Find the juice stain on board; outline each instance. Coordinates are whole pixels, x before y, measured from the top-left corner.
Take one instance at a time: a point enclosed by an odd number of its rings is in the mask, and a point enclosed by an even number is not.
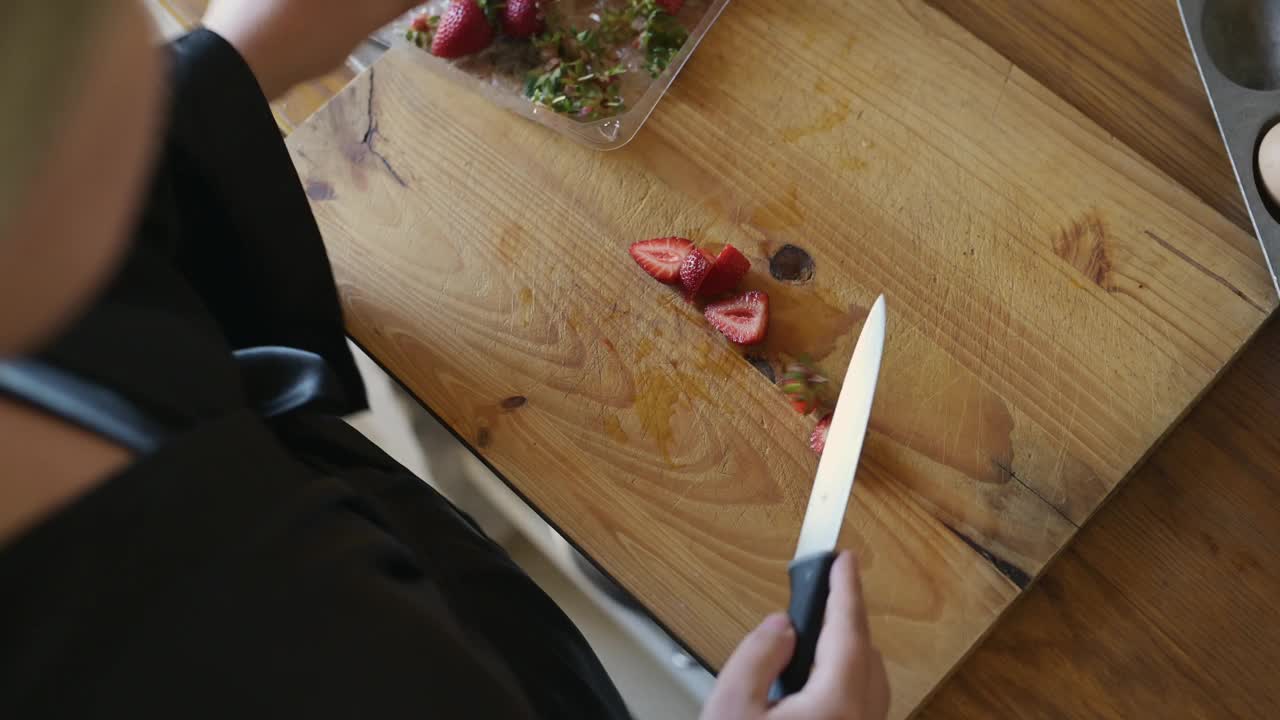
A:
[[[640,422],[642,436],[655,444],[668,464],[672,464],[671,446],[674,437],[672,419],[681,404],[692,408],[692,398],[706,403],[712,399],[704,384],[706,376],[687,373],[673,367],[669,370],[642,370],[637,372],[635,378],[637,390],[634,408]]]

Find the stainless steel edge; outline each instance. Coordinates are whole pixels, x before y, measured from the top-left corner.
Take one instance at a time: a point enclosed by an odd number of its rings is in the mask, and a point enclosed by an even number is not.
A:
[[[1280,90],[1254,90],[1235,83],[1218,68],[1208,49],[1204,33],[1204,16],[1207,0],[1178,0],[1183,24],[1240,188],[1276,288],[1280,294],[1280,223],[1271,213],[1264,202],[1256,173],[1256,152],[1262,134],[1280,119]]]

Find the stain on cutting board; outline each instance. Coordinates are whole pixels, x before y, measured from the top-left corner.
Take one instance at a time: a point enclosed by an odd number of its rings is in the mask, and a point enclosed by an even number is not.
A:
[[[1000,483],[1012,481],[1012,474],[1004,469],[1011,466],[1014,420],[1006,402],[971,374],[953,366],[941,379],[941,384],[922,397],[917,393],[899,396],[894,392],[902,388],[900,384],[880,383],[877,402],[889,406],[899,402],[913,409],[907,413],[880,413],[873,418],[875,431],[906,447],[979,482]]]
[[[1053,238],[1052,246],[1055,253],[1070,264],[1092,282],[1105,290],[1115,290],[1111,278],[1112,264],[1108,251],[1108,239],[1106,226],[1102,217],[1095,211],[1091,211],[1074,221]]]
[[[672,418],[680,404],[689,405],[691,397],[703,402],[711,402],[711,396],[704,384],[708,379],[706,375],[695,375],[672,368],[667,370],[657,369],[636,370],[635,379],[637,390],[634,407],[640,422],[642,436],[655,444],[665,460],[671,462],[671,444],[673,439]]]
[[[309,199],[316,202],[330,201],[336,198],[336,192],[331,183],[324,180],[316,179],[310,179],[305,184],[305,192]]]
[[[620,443],[625,443],[629,440],[626,433],[623,429],[617,416],[613,414],[609,414],[604,416],[603,426],[606,434],[614,440]]]
[[[791,244],[787,244],[771,255],[769,262],[769,274],[778,281],[801,283],[812,281],[815,274],[815,264],[811,255],[802,248]]]
[[[789,191],[765,203],[756,209],[750,216],[750,223],[760,229],[766,231],[780,231],[799,226],[803,224],[805,218],[801,207],[797,188],[793,186]]]
[[[794,127],[780,129],[780,136],[786,143],[793,143],[808,136],[830,132],[845,123],[851,112],[851,104],[848,98],[832,93],[829,85],[820,78],[815,83],[815,90],[818,95],[830,100],[830,105],[822,110],[816,118],[810,123]],[[821,104],[816,98],[814,104]]]

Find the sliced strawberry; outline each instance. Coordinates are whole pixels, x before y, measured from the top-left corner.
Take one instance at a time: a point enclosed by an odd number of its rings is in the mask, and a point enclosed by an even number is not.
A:
[[[679,271],[680,282],[685,291],[686,300],[692,301],[698,294],[700,288],[711,270],[714,260],[707,252],[701,249],[695,248],[684,260]]]
[[[709,304],[704,312],[707,321],[733,342],[744,345],[756,344],[763,340],[767,330],[769,314],[769,299],[766,293],[759,291],[749,291],[719,302]]]
[[[486,11],[488,4],[487,0],[452,0],[441,19],[432,42],[431,49],[432,54],[444,58],[456,58],[476,53],[488,47],[494,39],[494,30]]]
[[[629,251],[634,260],[651,276],[663,283],[674,284],[680,281],[681,266],[693,248],[692,242],[686,239],[677,237],[664,237],[637,242],[631,245]]]
[[[540,12],[538,0],[507,0],[503,13],[503,32],[509,36],[516,38],[527,38],[542,31],[544,24]]]
[[[751,263],[743,254],[731,245],[726,245],[715,260],[709,273],[703,283],[699,291],[704,297],[712,297],[735,290],[742,279],[750,269]]]
[[[824,450],[832,418],[832,414],[828,414],[820,420],[812,432],[810,439],[810,447],[816,454],[821,455]]]
[[[655,0],[656,4],[670,14],[674,15],[678,13],[684,4],[684,0]]]

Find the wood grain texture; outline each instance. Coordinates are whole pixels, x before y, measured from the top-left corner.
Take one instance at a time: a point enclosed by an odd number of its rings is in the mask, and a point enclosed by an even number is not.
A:
[[[1271,669],[1280,664],[1280,616],[1274,600],[1280,593],[1280,571],[1273,552],[1280,543],[1280,520],[1275,511],[1280,490],[1280,435],[1275,428],[1280,412],[1280,325],[1273,319],[1205,398],[1089,525],[927,706],[923,718],[1047,718],[1222,717],[1273,718],[1280,712],[1280,692]],[[1169,37],[1182,32],[1175,4],[1149,0],[1114,8],[1106,35],[1095,34],[1083,3],[1027,3],[993,14],[980,3],[945,3],[961,22],[983,37],[1004,37],[1000,44],[1010,56],[1034,57],[1043,44],[1038,35],[1094,35],[1087,51],[1091,64],[1119,66],[1133,53],[1132,37]],[[1149,58],[1152,64],[1171,68],[1168,83],[1179,86],[1200,83],[1185,46],[1167,48]],[[1071,11],[1052,27],[1006,36],[1010,15]],[[1188,159],[1221,152],[1217,134],[1197,133],[1180,138],[1179,149]],[[1134,84],[1123,71],[1095,78],[1102,96],[1124,93]],[[1205,179],[1190,166],[1168,170],[1174,179],[1192,188]],[[1235,192],[1234,178],[1217,179],[1222,192]],[[1185,99],[1194,108],[1201,98]]]
[[[930,0],[1040,83],[1048,87],[1082,111],[1122,143],[1142,155],[1246,231],[1253,230],[1183,29],[1175,0],[1117,2],[1109,0]]]
[[[1280,323],[1272,321],[1220,382],[1086,528],[929,704],[920,717],[932,720],[944,718],[1274,718],[1280,710],[1280,689],[1273,670],[1280,664],[1280,568],[1274,554],[1280,543],[1280,436],[1274,428],[1280,413]]]
[[[625,256],[630,240],[671,232],[741,247],[757,267],[751,284],[770,291],[775,309],[769,343],[759,351],[773,361],[808,351],[836,378],[847,363],[866,306],[882,288],[889,296],[890,328],[880,393],[842,542],[861,551],[875,630],[892,670],[895,718],[909,713],[957,663],[1234,355],[1274,306],[1270,283],[1251,238],[948,18],[919,2],[816,2],[802,15],[770,2],[733,3],[638,139],[621,152],[596,154],[507,113],[429,73],[411,51],[393,51],[289,140],[326,238],[353,336],[459,433],[515,487],[703,657],[718,666],[747,628],[785,599],[785,570],[816,463],[804,447],[808,426],[761,375],[670,291],[646,279]],[[788,242],[809,250],[817,267],[812,283],[788,286],[767,277],[767,259]],[[762,48],[756,39],[768,31],[780,41]]]

